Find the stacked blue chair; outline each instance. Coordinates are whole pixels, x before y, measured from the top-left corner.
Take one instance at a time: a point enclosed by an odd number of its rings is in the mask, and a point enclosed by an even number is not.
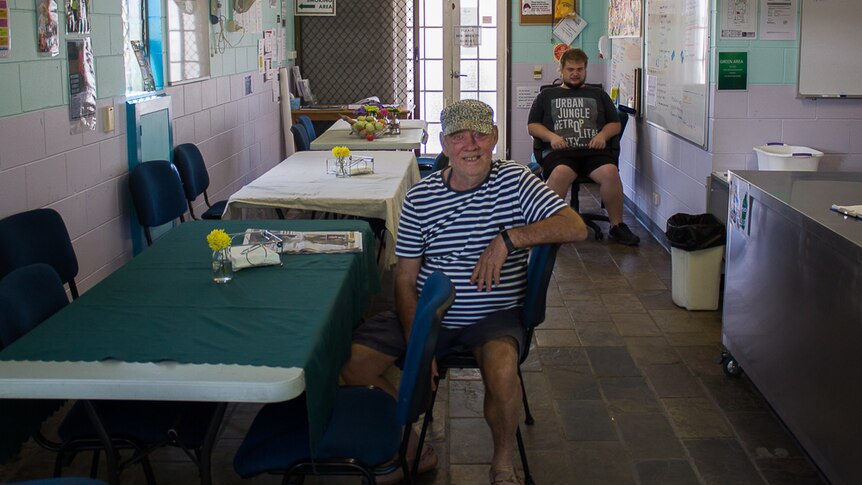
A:
[[[188,205],[189,213],[192,219],[197,219],[193,207],[193,202],[199,195],[203,194],[207,210],[199,217],[206,220],[221,219],[227,203],[226,199],[212,204],[209,200],[207,191],[210,181],[205,163],[202,154],[194,143],[185,143],[174,148],[173,155],[173,163],[179,175]]]
[[[423,178],[432,173],[441,170],[449,165],[449,158],[442,152],[434,158],[426,157],[419,157],[417,160],[420,172],[420,178]]]
[[[129,183],[132,199],[140,225],[143,227],[148,245],[152,245],[152,240],[150,228],[165,224],[179,218],[180,222],[184,222],[184,214],[188,207],[183,188],[176,170],[170,162],[161,160],[140,163],[130,172]]]
[[[54,209],[45,208],[27,211],[12,215],[0,220],[0,278],[17,268],[36,263],[47,263],[59,274],[62,281],[68,285],[73,298],[78,298],[78,291],[75,281],[78,271],[78,263],[70,236],[61,216]]]
[[[397,401],[380,389],[370,387],[343,387],[338,390],[335,405],[313,461],[311,454],[305,400],[300,398],[280,403],[266,405],[256,417],[235,456],[234,465],[237,473],[245,479],[265,472],[285,474],[284,484],[294,475],[363,475],[370,484],[375,484],[375,473],[388,473],[401,468],[407,483],[413,483],[414,473],[409,469],[405,457],[412,425],[429,406],[431,399],[431,367],[442,318],[454,300],[455,290],[450,280],[441,272],[435,272],[427,280],[420,295],[408,344]],[[400,459],[387,465],[397,452]]]
[[[308,151],[311,149],[311,141],[309,137],[308,133],[304,125],[300,124],[295,124],[290,127],[292,133],[295,145],[295,152]]]
[[[313,141],[317,138],[316,132],[314,126],[310,117],[306,115],[298,115],[297,118],[297,122],[305,127],[306,131],[309,141]]]

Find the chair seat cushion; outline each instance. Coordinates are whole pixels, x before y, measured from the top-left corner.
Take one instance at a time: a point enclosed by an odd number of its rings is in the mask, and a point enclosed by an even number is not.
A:
[[[108,433],[113,437],[128,439],[140,443],[154,444],[165,440],[169,429],[175,429],[181,442],[190,447],[198,447],[202,444],[217,403],[156,402],[146,401],[92,401]],[[77,401],[58,428],[58,435],[63,442],[96,436],[83,402]]]
[[[202,214],[200,218],[207,220],[218,220],[222,218],[222,214],[224,213],[227,202],[226,200],[222,200],[215,203]]]
[[[396,401],[382,390],[362,387],[345,387],[338,390],[334,409],[322,438],[316,458],[323,460],[330,459],[353,458],[374,468],[391,460],[397,451],[401,438],[401,429],[396,420]],[[234,468],[241,477],[247,478],[266,472],[285,471],[297,462],[308,460],[311,455],[308,440],[309,433],[305,396],[293,400],[267,405],[258,413],[235,456]]]

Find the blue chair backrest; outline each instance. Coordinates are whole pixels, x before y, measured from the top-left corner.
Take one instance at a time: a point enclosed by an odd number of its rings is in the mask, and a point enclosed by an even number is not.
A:
[[[397,407],[398,423],[403,425],[415,422],[420,414],[428,409],[432,393],[431,384],[431,366],[443,317],[455,299],[455,288],[449,278],[440,271],[434,271],[425,282],[415,312],[399,386]]]
[[[310,140],[307,131],[303,125],[299,124],[295,124],[291,126],[291,131],[293,135],[295,146],[297,152],[310,150]]]
[[[210,181],[204,160],[202,154],[195,144],[191,143],[185,143],[174,148],[173,155],[173,162],[178,172],[186,199],[190,201],[194,200],[208,188]]]
[[[16,269],[0,280],[0,350],[8,346],[62,308],[68,303],[62,281],[56,271],[49,264],[35,263]]]
[[[530,254],[527,272],[527,289],[523,309],[522,320],[526,328],[532,328],[542,323],[545,319],[547,291],[555,262],[556,255],[560,246],[559,244],[544,244],[532,247]]]
[[[142,226],[155,227],[172,221],[183,215],[188,208],[187,203],[178,174],[170,162],[162,160],[139,163],[131,172],[129,182],[133,203],[135,207],[139,222]]]
[[[59,274],[62,283],[72,283],[79,270],[77,258],[67,229],[60,214],[53,209],[41,208],[12,215],[0,220],[0,279],[17,268],[36,263],[47,263]]]
[[[310,142],[317,138],[316,133],[312,121],[310,117],[306,115],[297,115],[297,121],[302,124],[305,128]]]

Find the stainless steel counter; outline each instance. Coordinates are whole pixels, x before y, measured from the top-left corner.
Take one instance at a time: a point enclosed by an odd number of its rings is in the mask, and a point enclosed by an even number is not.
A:
[[[862,173],[782,172],[742,172],[731,174],[723,322],[723,343],[831,482],[835,484],[862,484],[862,388],[859,384],[862,363],[858,357],[862,352],[862,220],[847,218],[829,209],[832,204],[847,205],[862,204]]]

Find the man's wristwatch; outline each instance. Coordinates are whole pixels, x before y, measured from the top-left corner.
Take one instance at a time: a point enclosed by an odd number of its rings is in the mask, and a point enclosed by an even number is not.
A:
[[[515,251],[515,247],[509,235],[507,230],[502,230],[500,234],[507,249],[508,255]]]

